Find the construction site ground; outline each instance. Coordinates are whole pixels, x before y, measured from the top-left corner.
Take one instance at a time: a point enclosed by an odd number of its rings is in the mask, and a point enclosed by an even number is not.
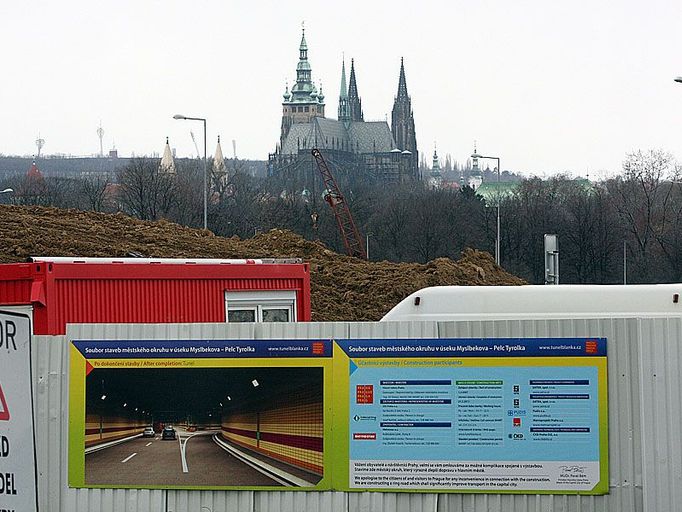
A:
[[[428,286],[447,285],[520,285],[526,283],[500,268],[489,253],[467,248],[457,262],[447,258],[439,258],[425,264],[364,261],[335,253],[320,242],[309,241],[290,231],[272,230],[249,239],[219,237],[208,231],[188,228],[163,220],[154,222],[141,221],[122,214],[110,214],[53,208],[0,205],[0,263],[22,262],[33,256],[121,257],[134,253],[147,257],[184,258],[300,258],[311,265],[312,321],[377,321],[408,294]]]

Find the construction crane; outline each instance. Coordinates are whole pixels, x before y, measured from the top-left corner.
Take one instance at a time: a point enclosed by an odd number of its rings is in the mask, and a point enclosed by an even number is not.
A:
[[[354,221],[347,203],[339,188],[334,176],[318,148],[312,149],[312,155],[315,160],[324,183],[325,189],[323,197],[333,210],[340,233],[347,253],[351,256],[359,257],[363,259],[367,259],[366,251],[359,231]]]

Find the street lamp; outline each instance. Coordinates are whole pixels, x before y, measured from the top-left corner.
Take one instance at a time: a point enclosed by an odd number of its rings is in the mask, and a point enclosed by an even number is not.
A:
[[[5,189],[0,191],[0,195],[5,194],[13,194],[14,192],[15,191],[11,188],[7,188]]]
[[[500,266],[500,188],[499,186],[500,182],[500,178],[501,166],[499,157],[485,156],[475,153],[471,155],[471,158],[486,159],[497,160],[497,181],[498,185],[497,196],[497,223],[496,234],[495,257],[496,264]]]
[[[197,117],[190,117],[178,114],[177,114],[172,117],[177,120],[190,120],[201,121],[203,122],[204,138],[204,158],[203,181],[203,228],[207,230],[207,152],[206,123],[206,119]]]

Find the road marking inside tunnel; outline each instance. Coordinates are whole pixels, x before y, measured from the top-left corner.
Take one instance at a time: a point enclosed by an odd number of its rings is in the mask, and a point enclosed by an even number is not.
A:
[[[186,445],[188,440],[196,434],[193,434],[187,437],[186,437],[183,444],[180,434],[178,437],[178,441],[180,445],[181,457],[183,472],[184,474],[189,472],[187,463],[186,458]]]
[[[248,465],[268,477],[285,486],[312,487],[317,484],[304,480],[253,457],[230,445],[220,438],[219,435],[214,435],[213,440],[218,446],[228,453],[242,462]]]
[[[135,456],[137,455],[137,452],[134,453],[125,459],[120,462],[125,463],[127,462]]]
[[[147,443],[145,446],[147,447],[151,445],[153,443],[151,442]]]

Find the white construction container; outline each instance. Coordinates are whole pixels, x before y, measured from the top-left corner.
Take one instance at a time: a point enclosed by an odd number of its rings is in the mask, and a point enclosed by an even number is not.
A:
[[[388,312],[380,321],[437,321],[552,318],[562,319],[593,318],[656,317],[682,315],[682,305],[680,298],[682,284],[660,284],[656,285],[564,285],[548,286],[540,285],[518,286],[442,286],[425,288],[413,293]]]

